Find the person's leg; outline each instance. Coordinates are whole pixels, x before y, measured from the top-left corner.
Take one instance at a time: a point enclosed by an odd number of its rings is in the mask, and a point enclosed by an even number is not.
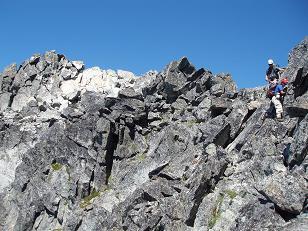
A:
[[[272,101],[275,107],[276,113],[276,118],[280,118],[278,119],[282,118],[282,116],[283,110],[282,105],[279,99],[276,98],[276,96],[273,96],[272,99]]]

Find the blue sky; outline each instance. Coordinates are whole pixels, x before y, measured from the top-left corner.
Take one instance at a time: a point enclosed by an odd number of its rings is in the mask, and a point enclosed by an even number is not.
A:
[[[265,85],[264,77],[268,58],[273,58],[281,67],[287,64],[288,54],[291,49],[308,35],[308,0],[302,0],[164,0],[54,0],[50,1],[36,0],[0,0],[0,70],[14,62],[18,64],[35,53],[43,53],[48,50],[55,50],[72,60],[84,60],[86,67],[99,66],[104,69],[120,69],[129,70],[137,74],[141,74],[152,69],[161,70],[171,61],[186,56],[198,68],[204,67],[215,73],[231,73],[239,88]]]

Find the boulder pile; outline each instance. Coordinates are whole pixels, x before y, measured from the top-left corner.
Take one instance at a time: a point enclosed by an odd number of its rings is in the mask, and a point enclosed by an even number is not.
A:
[[[14,65],[7,67],[0,75],[0,230],[35,230],[39,231],[54,230],[130,230],[195,230],[307,230],[308,224],[308,68],[308,36],[289,53],[289,63],[282,77],[289,77],[289,87],[284,102],[285,116],[283,122],[264,117],[264,113],[270,106],[270,100],[266,98],[266,87],[238,90],[230,74],[212,74],[209,70],[195,68],[186,57],[170,63],[162,72],[151,71],[139,77],[128,71],[101,70],[97,67],[86,69],[82,61],[70,61],[64,56],[53,51],[47,52],[43,55],[34,55],[18,67]]]

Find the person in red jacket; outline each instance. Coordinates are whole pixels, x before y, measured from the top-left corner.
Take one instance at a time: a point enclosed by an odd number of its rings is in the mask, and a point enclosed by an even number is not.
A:
[[[275,108],[276,114],[276,116],[277,120],[282,121],[283,114],[283,110],[282,103],[280,99],[282,98],[285,93],[281,84],[276,84],[269,89],[268,94],[269,98],[271,98],[271,102],[272,102]]]

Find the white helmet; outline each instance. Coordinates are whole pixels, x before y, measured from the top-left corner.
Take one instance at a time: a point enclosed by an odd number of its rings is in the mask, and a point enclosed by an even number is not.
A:
[[[272,65],[274,63],[272,59],[269,59],[268,62],[269,65]]]

